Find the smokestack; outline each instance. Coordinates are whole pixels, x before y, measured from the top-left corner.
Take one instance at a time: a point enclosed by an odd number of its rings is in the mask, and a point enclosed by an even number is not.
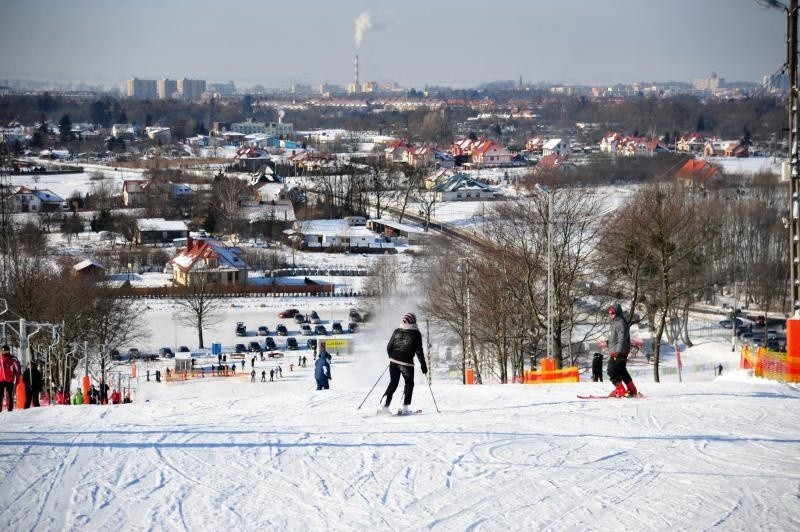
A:
[[[359,73],[359,66],[358,64],[359,58],[358,54],[355,55],[354,68],[354,76],[355,88],[355,92],[360,92]]]

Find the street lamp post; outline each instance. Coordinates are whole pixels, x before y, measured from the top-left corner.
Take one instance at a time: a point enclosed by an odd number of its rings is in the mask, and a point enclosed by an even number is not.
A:
[[[548,338],[547,345],[547,358],[553,359],[553,309],[554,300],[552,242],[553,220],[553,193],[548,188],[538,183],[534,186],[537,190],[547,195],[547,298],[547,334]]]
[[[784,167],[783,175],[789,182],[789,196],[788,207],[789,213],[788,236],[791,304],[793,317],[800,318],[800,173],[798,157],[798,87],[797,79],[798,69],[798,0],[790,0],[789,5],[777,0],[755,0],[762,7],[777,9],[784,11],[787,17],[787,55],[788,91],[787,98],[788,120],[788,168]]]
[[[466,278],[466,317],[467,351],[472,355],[473,353],[471,327],[471,296],[469,272],[469,257],[459,257],[459,265],[458,269],[462,276],[462,283],[465,276]],[[462,379],[466,384],[466,353],[464,353],[462,364]]]

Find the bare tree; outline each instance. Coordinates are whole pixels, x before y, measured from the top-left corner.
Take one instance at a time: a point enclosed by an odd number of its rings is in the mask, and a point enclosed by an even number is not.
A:
[[[629,203],[622,208],[605,227],[607,232],[603,237],[603,244],[599,249],[605,264],[620,264],[623,281],[627,276],[628,282],[619,286],[627,294],[637,294],[641,291],[641,298],[649,311],[654,313],[656,332],[654,339],[654,380],[659,381],[660,344],[668,325],[670,313],[686,298],[696,297],[696,288],[690,278],[696,275],[704,259],[700,254],[704,241],[714,238],[716,229],[701,204],[687,201],[685,192],[676,185],[656,185],[641,189]],[[635,314],[638,295],[634,295],[630,308],[631,316]]]
[[[210,274],[199,272],[189,276],[190,282],[180,290],[175,301],[179,308],[177,316],[178,321],[186,326],[195,328],[198,335],[198,347],[202,349],[204,345],[204,328],[214,325],[220,321],[222,317],[219,312],[222,306],[221,294],[219,285],[210,281]]]

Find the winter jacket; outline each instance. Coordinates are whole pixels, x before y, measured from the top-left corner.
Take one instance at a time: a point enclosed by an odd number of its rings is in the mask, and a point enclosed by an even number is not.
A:
[[[330,361],[330,356],[326,353],[322,353],[319,357],[315,363],[315,379],[319,381],[326,380],[331,378]]]
[[[71,398],[71,404],[74,405],[82,405],[84,402],[83,394],[78,390],[76,390],[73,394]]]
[[[41,392],[43,385],[43,381],[41,373],[35,368],[29,368],[24,371],[22,377],[25,383],[26,389],[30,390],[31,392],[36,393]]]
[[[15,383],[21,375],[21,369],[19,361],[9,353],[5,352],[0,357],[0,382],[7,382]]]
[[[390,360],[401,365],[409,366],[413,366],[414,362],[414,354],[418,359],[423,373],[427,373],[427,365],[424,357],[422,336],[416,324],[404,324],[399,328],[395,329],[387,345],[387,352]]]
[[[608,337],[608,349],[610,355],[621,354],[626,354],[630,352],[630,340],[628,323],[625,319],[620,305],[616,303],[613,307],[615,312],[615,318],[610,322]]]

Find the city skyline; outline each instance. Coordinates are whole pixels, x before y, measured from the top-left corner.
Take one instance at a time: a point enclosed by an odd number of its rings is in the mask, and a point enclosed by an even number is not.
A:
[[[8,52],[0,65],[0,78],[12,78],[121,83],[130,78],[157,79],[183,77],[275,87],[292,83],[345,85],[353,81],[353,58],[359,54],[360,81],[397,82],[405,86],[437,85],[467,88],[497,80],[593,85],[621,83],[683,81],[709,77],[713,71],[729,81],[757,81],[778,70],[785,59],[785,13],[761,8],[752,0],[675,0],[655,3],[630,0],[549,2],[534,1],[519,5],[512,0],[499,0],[488,6],[476,0],[442,1],[437,3],[351,0],[335,1],[299,0],[289,4],[243,0],[229,0],[221,4],[205,0],[161,2],[151,0],[108,2],[85,0],[63,2],[9,0],[0,4],[0,45]]]

